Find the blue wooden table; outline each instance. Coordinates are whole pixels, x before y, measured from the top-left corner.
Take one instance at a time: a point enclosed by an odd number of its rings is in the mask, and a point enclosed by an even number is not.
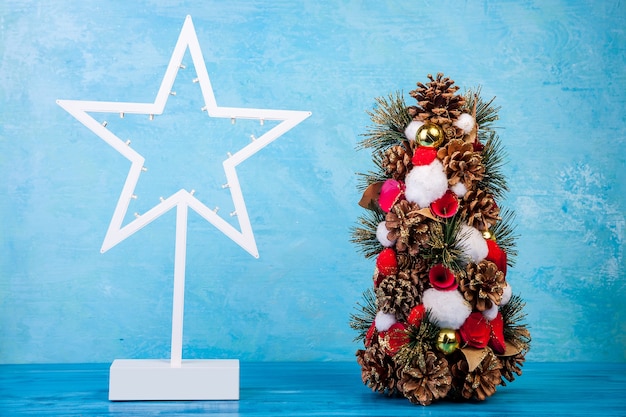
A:
[[[373,393],[361,383],[359,366],[350,362],[288,363],[276,362],[254,363],[241,362],[241,388],[239,401],[166,402],[108,402],[108,364],[52,365],[0,365],[0,416],[178,416],[183,415],[240,416],[461,416],[626,416],[626,364],[580,363],[528,363],[524,368],[524,374],[511,384],[499,388],[495,395],[482,402],[462,403],[440,402],[427,407],[413,405],[401,398],[389,398]]]

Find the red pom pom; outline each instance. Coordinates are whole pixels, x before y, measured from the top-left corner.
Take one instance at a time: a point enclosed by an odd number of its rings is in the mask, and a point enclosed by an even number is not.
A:
[[[419,166],[428,165],[434,161],[437,155],[437,149],[433,147],[421,146],[415,150],[412,159],[412,164],[415,166]]]
[[[489,345],[497,354],[502,354],[505,352],[506,348],[503,329],[504,325],[502,316],[500,312],[498,312],[497,316],[489,322],[491,329]]]
[[[484,146],[479,140],[475,140],[472,145],[473,145],[473,150],[476,152],[482,152],[484,148]]]
[[[395,203],[400,199],[401,199],[405,188],[404,184],[400,182],[393,179],[387,179],[383,184],[380,191],[379,200],[379,204],[382,210],[386,212],[389,212]]]
[[[395,355],[402,346],[409,342],[409,338],[406,332],[406,326],[401,323],[394,323],[388,330],[384,332],[379,332],[379,338],[382,338],[383,342],[380,344],[383,346],[386,353],[391,356]]]
[[[457,197],[455,193],[448,189],[443,196],[436,200],[431,203],[430,207],[433,213],[438,216],[444,218],[448,218],[453,216],[457,213],[459,206],[459,202]]]
[[[425,308],[423,304],[419,304],[411,309],[410,313],[407,319],[408,323],[413,326],[418,327],[420,326],[421,322],[425,315]]]
[[[447,268],[442,264],[437,264],[430,269],[429,274],[429,280],[432,287],[438,290],[447,291],[454,290],[459,286],[452,271]]]
[[[507,268],[507,256],[506,252],[499,247],[496,242],[490,239],[487,239],[488,254],[485,259],[495,263],[499,270],[503,272],[506,276]]]
[[[391,248],[384,248],[379,254],[376,260],[376,266],[381,273],[386,276],[395,275],[397,272],[397,265],[398,267],[395,250]]]
[[[491,333],[491,327],[488,321],[481,312],[473,312],[466,320],[459,330],[459,332],[464,343],[472,347],[478,348],[482,348],[486,347],[490,339]]]

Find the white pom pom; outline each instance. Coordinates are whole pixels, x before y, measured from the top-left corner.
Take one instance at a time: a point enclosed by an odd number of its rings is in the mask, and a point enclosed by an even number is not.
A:
[[[436,158],[431,164],[413,167],[410,172],[406,175],[405,182],[406,187],[405,192],[405,196],[408,201],[416,203],[423,208],[429,206],[431,203],[444,195],[448,188],[448,180],[441,162]]]
[[[503,306],[507,304],[510,300],[512,295],[512,291],[511,286],[507,283],[508,284],[504,287],[503,292],[501,299],[500,306]]]
[[[404,132],[406,138],[411,141],[415,141],[417,132],[419,129],[424,123],[420,121],[411,121],[407,126]]]
[[[496,304],[492,304],[491,308],[488,309],[483,311],[482,313],[484,317],[488,319],[490,321],[496,318],[496,317],[498,313],[498,307]]]
[[[389,231],[386,227],[385,221],[382,221],[378,224],[376,232],[376,236],[380,243],[385,247],[390,247],[394,245],[395,244],[395,240],[392,241],[387,238]]]
[[[475,120],[474,119],[470,114],[466,113],[462,113],[458,118],[453,124],[455,126],[463,130],[464,133],[466,134],[470,133],[473,129],[475,124]]]
[[[376,329],[380,332],[383,331],[387,331],[391,326],[397,322],[395,315],[379,311],[376,316],[374,321]]]
[[[430,310],[430,313],[433,319],[439,327],[446,328],[456,329],[460,328],[471,313],[472,309],[463,296],[458,290],[450,291],[441,291],[431,288],[423,292],[422,301],[426,310]]]
[[[477,263],[485,259],[488,254],[488,247],[486,241],[479,230],[473,227],[464,224],[461,226],[458,237],[459,239],[459,247],[464,255],[472,262]]]
[[[458,197],[462,197],[466,194],[467,190],[466,186],[461,182],[458,182],[458,183],[450,187],[450,188]]]

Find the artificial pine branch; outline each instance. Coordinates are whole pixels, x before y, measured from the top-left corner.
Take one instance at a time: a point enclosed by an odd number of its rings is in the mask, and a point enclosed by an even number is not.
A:
[[[484,141],[490,132],[496,127],[492,124],[499,119],[498,113],[501,108],[500,106],[495,106],[493,103],[496,97],[495,96],[488,101],[484,101],[481,96],[482,87],[478,86],[474,90],[468,89],[465,94],[465,103],[464,110],[469,113],[471,113],[476,105],[476,122],[479,127],[478,136],[479,140]]]
[[[383,156],[383,152],[373,152],[372,159],[376,168],[376,171],[371,170],[366,173],[357,173],[358,176],[357,189],[362,192],[366,190],[371,184],[379,182],[383,182],[389,178],[386,174],[382,164]]]
[[[440,263],[457,274],[464,273],[465,258],[461,249],[462,237],[459,233],[461,225],[461,220],[458,216],[454,216],[442,222],[435,222],[431,224],[429,233],[430,237],[430,246],[425,249],[424,257],[430,260],[432,264],[436,264]]]
[[[524,352],[528,351],[530,347],[531,337],[526,324],[521,322],[526,318],[526,314],[523,311],[525,304],[519,295],[513,295],[507,304],[500,307],[500,310],[504,325],[504,335],[505,339],[520,349]]]
[[[350,320],[349,324],[351,328],[359,333],[354,339],[355,342],[360,341],[364,341],[368,330],[374,321],[377,313],[377,306],[375,294],[371,287],[363,292],[363,304],[357,303],[355,309],[358,312],[350,314]]]
[[[516,243],[518,236],[515,232],[515,212],[507,208],[501,208],[500,213],[501,220],[500,220],[492,227],[491,232],[495,237],[498,244],[507,254],[507,264],[512,267],[515,266],[517,254]]]
[[[359,250],[367,259],[375,256],[382,250],[382,246],[376,236],[376,231],[379,223],[385,219],[385,214],[378,208],[375,207],[367,211],[358,219],[361,226],[355,226],[351,228],[351,242],[360,246]]]
[[[411,116],[409,114],[401,92],[391,93],[387,98],[379,97],[375,99],[377,104],[372,111],[367,112],[374,124],[367,132],[361,136],[365,138],[357,145],[357,149],[372,148],[377,151],[381,151],[399,143],[403,143],[405,139],[403,132],[405,128],[411,120]]]
[[[439,327],[431,321],[430,311],[426,311],[426,313],[422,319],[419,326],[410,326],[405,330],[408,337],[408,342],[400,348],[394,357],[395,362],[401,366],[407,366],[412,363],[414,358],[421,355],[424,355],[427,350],[432,350],[435,345],[439,331]]]
[[[482,161],[485,169],[483,179],[478,183],[478,187],[493,195],[494,199],[499,200],[503,199],[505,194],[508,190],[507,180],[503,172],[503,167],[506,163],[506,153],[498,136],[495,132],[491,132],[482,152]]]

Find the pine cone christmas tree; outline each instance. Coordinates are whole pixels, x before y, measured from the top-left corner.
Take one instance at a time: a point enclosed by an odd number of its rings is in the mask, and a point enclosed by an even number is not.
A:
[[[497,117],[497,108],[480,97],[480,89],[461,95],[451,79],[438,73],[409,94],[418,102],[408,107],[400,95],[376,99],[379,107],[370,113],[375,124],[360,147],[371,148],[378,172],[369,171],[360,205],[370,211],[353,230],[353,242],[361,245],[366,258],[376,257],[373,287],[364,293],[367,307],[352,316],[351,326],[357,331],[366,348],[357,351],[357,361],[361,367],[363,383],[375,391],[389,395],[400,394],[415,404],[427,405],[439,400],[484,400],[495,393],[497,387],[519,376],[530,345],[530,334],[524,323],[521,298],[513,294],[507,276],[516,256],[512,211],[500,208],[496,202],[508,189],[502,171],[502,148],[491,124]]]

